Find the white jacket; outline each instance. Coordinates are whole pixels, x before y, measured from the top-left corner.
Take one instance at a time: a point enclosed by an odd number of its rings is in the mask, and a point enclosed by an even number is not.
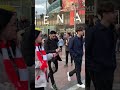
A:
[[[46,87],[47,87],[47,82],[45,72],[44,72],[41,70],[40,69],[41,63],[40,63],[36,54],[36,51],[35,54],[35,88]],[[49,54],[47,54],[47,60],[51,60],[53,58],[53,54],[51,53]],[[40,74],[40,79],[38,81],[37,78]]]

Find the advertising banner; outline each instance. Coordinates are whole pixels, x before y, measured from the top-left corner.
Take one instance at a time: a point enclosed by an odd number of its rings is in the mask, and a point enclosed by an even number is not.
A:
[[[65,11],[70,11],[75,9],[75,8],[79,10],[82,9],[86,8],[85,7],[85,0],[62,0],[62,9],[60,10]]]

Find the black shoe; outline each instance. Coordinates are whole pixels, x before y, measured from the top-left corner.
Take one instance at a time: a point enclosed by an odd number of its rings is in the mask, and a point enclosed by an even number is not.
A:
[[[47,81],[49,84],[49,75],[48,73]]]
[[[55,84],[50,87],[54,90],[58,90],[57,86],[55,85],[57,84]]]
[[[58,61],[62,61],[61,57],[58,55],[57,58]]]

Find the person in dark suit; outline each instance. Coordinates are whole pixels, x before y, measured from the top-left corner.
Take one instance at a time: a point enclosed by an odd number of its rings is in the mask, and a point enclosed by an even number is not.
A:
[[[84,43],[83,39],[84,31],[83,33],[83,28],[81,27],[76,30],[77,35],[70,40],[69,45],[69,49],[71,56],[72,56],[75,63],[75,69],[70,72],[67,72],[68,80],[69,81],[71,81],[71,75],[72,77],[74,73],[75,74],[76,72],[77,82],[78,84],[77,85],[78,87],[85,88],[85,85],[82,83],[81,78],[81,68],[82,64],[83,50],[83,43]]]
[[[86,39],[85,44],[86,50],[86,62],[85,64],[88,71],[89,73],[90,71],[90,76],[93,82],[95,89],[96,90],[112,90],[113,81],[115,68],[116,68],[116,55],[115,50],[116,42],[114,26],[114,23],[116,19],[115,9],[113,4],[109,2],[104,2],[99,6],[98,11],[98,13],[101,17],[101,21],[99,22],[94,26],[87,30],[86,31]]]

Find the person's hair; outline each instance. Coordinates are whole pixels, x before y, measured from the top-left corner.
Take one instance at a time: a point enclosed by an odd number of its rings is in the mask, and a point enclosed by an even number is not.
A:
[[[42,31],[39,31],[35,30],[35,40],[36,40],[38,36],[41,32]]]
[[[56,32],[54,31],[50,31],[50,34],[56,34]]]
[[[34,38],[35,34],[35,30],[33,29],[35,29],[35,25],[34,24],[29,27],[31,28],[26,31],[25,32],[23,36],[22,42],[21,45],[21,51],[25,61],[27,65],[27,66],[31,66],[34,65],[34,57],[35,51],[34,53],[35,47],[35,39]]]
[[[0,9],[0,35],[3,30],[7,25],[14,14],[15,13],[2,9]]]
[[[76,30],[76,32],[81,31],[83,31],[83,27],[78,27]]]
[[[71,36],[71,33],[70,32],[66,33],[70,36]]]
[[[101,3],[100,3],[97,9],[97,13],[101,16],[101,19],[103,17],[103,13],[114,12],[115,7],[113,3],[111,2],[105,1]]]

